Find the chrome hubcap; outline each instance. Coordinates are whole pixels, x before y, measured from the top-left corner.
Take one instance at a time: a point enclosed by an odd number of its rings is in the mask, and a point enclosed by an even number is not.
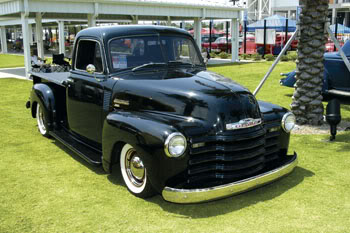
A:
[[[138,187],[142,186],[145,181],[145,168],[143,163],[141,159],[137,154],[137,153],[134,149],[130,149],[127,153],[125,162],[126,172],[131,183]]]
[[[39,104],[38,106],[37,109],[38,107],[37,113],[38,125],[40,132],[44,133],[46,132],[46,128],[44,122],[44,114]]]

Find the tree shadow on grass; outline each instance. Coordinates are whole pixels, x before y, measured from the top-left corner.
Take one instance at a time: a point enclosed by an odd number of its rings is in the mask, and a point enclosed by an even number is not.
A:
[[[246,207],[257,204],[257,203],[271,200],[285,193],[285,192],[301,183],[306,178],[311,177],[315,174],[313,172],[297,166],[294,171],[289,175],[277,181],[263,187],[238,195],[224,199],[206,203],[198,204],[191,204],[183,205],[170,203],[165,201],[159,196],[148,199],[151,202],[157,204],[165,211],[176,214],[183,215],[182,218],[204,218],[222,215],[239,210]]]
[[[76,161],[80,163],[86,167],[90,170],[99,175],[104,175],[107,173],[103,170],[102,166],[95,166],[89,163],[82,158],[59,141],[55,139],[53,139],[52,143],[54,144],[63,151]]]

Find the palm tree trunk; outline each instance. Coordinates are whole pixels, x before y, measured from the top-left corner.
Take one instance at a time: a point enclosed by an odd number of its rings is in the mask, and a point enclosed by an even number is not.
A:
[[[324,66],[323,62],[324,60],[325,44],[328,38],[327,34],[325,32],[325,24],[327,21],[329,0],[300,0],[300,5],[302,8],[302,12],[300,16],[300,35],[298,47],[298,55],[296,77],[297,81],[295,85],[295,91],[293,95],[293,101],[291,105],[292,112],[296,115],[297,123],[302,125],[303,124],[318,125],[322,124],[323,112],[322,96],[321,94],[323,78]]]

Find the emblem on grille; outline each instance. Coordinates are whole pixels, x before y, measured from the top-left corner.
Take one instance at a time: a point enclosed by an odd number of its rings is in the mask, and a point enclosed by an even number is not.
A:
[[[261,124],[262,122],[261,118],[257,119],[249,118],[245,119],[243,119],[238,122],[234,123],[226,124],[226,129],[229,130],[233,130],[247,128],[253,127]]]

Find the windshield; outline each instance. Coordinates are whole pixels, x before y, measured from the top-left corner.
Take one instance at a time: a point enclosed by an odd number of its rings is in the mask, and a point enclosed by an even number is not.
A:
[[[113,69],[115,71],[139,67],[146,64],[154,63],[161,64],[159,63],[172,64],[198,66],[205,66],[191,39],[187,37],[175,36],[133,36],[131,37],[125,37],[112,40],[109,45],[109,48]],[[146,68],[151,66],[142,66]]]

